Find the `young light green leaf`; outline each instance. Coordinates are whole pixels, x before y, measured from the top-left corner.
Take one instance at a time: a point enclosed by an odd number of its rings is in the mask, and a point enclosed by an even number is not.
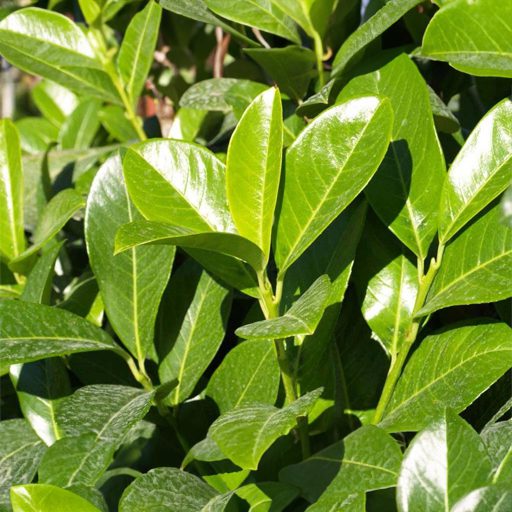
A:
[[[482,487],[471,492],[461,499],[452,507],[451,512],[508,512],[512,507],[512,491],[507,484]]]
[[[6,511],[10,510],[9,501],[9,488],[13,485],[30,483],[35,475],[40,461],[45,451],[45,447],[41,440],[37,437],[27,421],[23,419],[11,419],[0,422],[0,437],[2,441],[0,444],[0,510]]]
[[[362,300],[361,310],[365,319],[387,353],[396,356],[400,350],[411,324],[413,311],[418,290],[418,280],[416,267],[404,253],[401,245],[397,244],[392,235],[384,229],[383,224],[372,215],[368,220],[361,241],[354,273],[357,291]]]
[[[336,505],[340,507],[344,500],[350,495],[395,486],[402,458],[400,449],[396,441],[382,430],[374,426],[368,425],[358,429],[340,441],[324,449],[300,463],[286,467],[279,473],[279,479],[299,488],[302,496],[312,503],[319,500],[317,505],[311,510],[344,510],[344,508],[332,508]]]
[[[512,34],[512,5],[495,0],[459,0],[450,3],[439,10],[429,24],[424,36],[421,54],[434,59],[448,62],[457,70],[479,76],[495,76],[512,78],[512,48],[510,41]]]
[[[34,86],[31,92],[33,100],[37,107],[44,117],[58,127],[62,125],[66,119],[75,109],[78,105],[78,99],[76,95],[68,89],[54,82],[47,80],[42,80]]]
[[[106,105],[99,111],[98,116],[102,124],[109,134],[120,142],[134,141],[138,140],[138,135],[133,126],[126,117],[124,109],[116,105]]]
[[[8,119],[1,119],[0,124],[0,254],[9,260],[16,258],[25,248],[24,230],[23,197],[23,175],[19,135],[12,121]]]
[[[233,233],[202,232],[168,224],[146,221],[137,221],[123,225],[118,229],[115,239],[115,253],[117,254],[131,248],[152,244],[169,244],[191,249],[199,249],[211,251],[243,260],[250,264],[256,270],[262,270],[265,266],[265,258],[260,248],[246,238]]]
[[[122,496],[119,507],[119,512],[140,512],[141,503],[147,509],[159,509],[171,512],[198,512],[203,510],[210,500],[216,497],[218,493],[196,476],[176,468],[161,467],[154,469],[139,477],[127,487]]]
[[[364,97],[352,100],[327,110],[310,123],[288,150],[286,161],[285,181],[282,203],[277,226],[275,259],[282,274],[353,200],[369,182],[384,157],[390,139],[393,120],[389,100],[381,100],[376,97]]]
[[[313,68],[315,63],[315,54],[309,49],[294,45],[281,48],[264,48],[246,49],[243,51],[259,64],[269,75],[283,93],[297,100],[302,100],[315,73]]]
[[[501,223],[501,213],[499,203],[461,232],[448,246],[443,257],[443,261],[429,292],[425,306],[417,313],[421,315],[429,314],[439,309],[456,305],[481,303],[498,301],[512,296],[512,279],[510,279],[510,271],[512,267],[512,230]]]
[[[11,489],[11,501],[13,508],[13,512],[71,512],[102,512],[84,498],[72,492],[52,485],[40,484],[30,484],[26,485],[16,486]]]
[[[81,388],[71,396],[62,401],[58,409],[56,419],[63,436],[48,449],[39,468],[39,481],[45,483],[66,487],[78,484],[89,486],[94,486],[113,460],[114,453],[132,426],[144,417],[150,408],[153,395],[142,390],[128,387],[102,384],[97,386],[87,386]]]
[[[71,393],[71,386],[66,368],[62,360],[58,358],[50,358],[30,363],[13,365],[10,368],[10,376],[17,393],[20,406],[24,416],[41,439],[49,446],[61,437],[62,433],[56,418],[56,409],[61,399]]]
[[[99,113],[101,106],[101,101],[94,99],[88,99],[80,102],[76,108],[66,119],[60,128],[59,137],[60,148],[64,150],[69,149],[87,149],[91,146],[96,134],[100,127]]]
[[[85,33],[72,21],[62,14],[33,7],[14,12],[0,22],[0,53],[14,65],[27,72],[41,76],[73,90],[104,100],[120,103],[119,96],[111,79],[103,70]]]
[[[208,434],[217,444],[226,457],[242,468],[256,470],[259,462],[264,453],[278,438],[287,434],[295,424],[297,417],[307,415],[323,391],[320,389],[309,393],[281,409],[269,405],[257,404],[243,406],[224,414],[211,425]]]
[[[24,153],[36,153],[45,152],[51,144],[57,141],[58,137],[58,128],[45,118],[28,116],[16,121],[15,124],[19,134],[21,148]]]
[[[233,348],[224,358],[211,377],[206,392],[217,404],[221,413],[225,413],[232,409],[254,402],[273,405],[277,398],[280,379],[280,373],[274,344],[266,340],[255,340],[241,343]]]
[[[33,361],[49,357],[58,356],[79,352],[103,350],[121,351],[107,333],[83,319],[66,311],[46,306],[24,302],[4,300],[0,302],[0,317],[2,321],[0,327],[0,366]]]
[[[400,512],[414,512],[420,510],[426,510],[434,512],[444,512],[454,509],[450,508],[462,497],[472,490],[488,483],[491,471],[491,463],[485,452],[485,448],[477,433],[463,420],[449,410],[438,420],[433,422],[416,436],[405,454],[398,481],[397,494],[397,504]]]
[[[300,44],[300,37],[293,21],[270,0],[247,0],[242,4],[234,0],[205,0],[206,5],[216,14],[232,21],[260,29],[270,33],[276,34],[284,38]]]
[[[45,207],[41,214],[38,224],[33,235],[32,244],[29,248],[12,261],[12,267],[22,266],[22,262],[37,252],[47,243],[58,234],[64,226],[75,214],[79,210],[85,206],[85,202],[81,195],[73,189],[65,189],[57,194]]]
[[[396,236],[422,260],[426,258],[429,247],[436,233],[438,224],[437,215],[439,207],[435,199],[440,197],[445,175],[444,159],[434,126],[427,87],[423,78],[415,65],[407,55],[401,54],[377,71],[354,78],[342,91],[338,99],[345,99],[355,96],[374,94],[389,98],[394,114],[394,125],[391,143],[382,164],[365,191],[371,205],[382,220]],[[414,131],[409,124],[409,120],[414,117]],[[381,194],[384,189],[387,193]]]
[[[150,0],[144,9],[135,15],[128,26],[120,48],[117,64],[120,75],[124,82],[129,97],[133,105],[135,105],[143,88],[153,61],[153,55],[158,35],[162,13],[162,8],[154,0]]]
[[[512,183],[506,191],[503,196],[501,202],[502,222],[510,228],[512,228]]]
[[[246,325],[237,329],[235,333],[241,337],[251,339],[262,339],[271,340],[303,335],[313,334],[321,319],[330,295],[331,287],[330,278],[326,275],[321,275],[311,286],[291,307],[283,316],[277,318],[261,321]]]
[[[187,142],[161,139],[137,144],[127,150],[123,160],[123,170],[129,194],[136,206],[148,220],[173,224],[203,232],[210,231],[236,232],[227,205],[225,181],[225,166],[214,155],[206,149]]]
[[[334,0],[270,0],[274,3],[299,24],[309,36],[314,37],[317,33],[321,36],[323,36],[328,24],[331,13],[335,4]]]
[[[90,191],[86,210],[85,233],[91,266],[97,279],[108,317],[114,329],[124,344],[139,361],[143,360],[153,343],[154,326],[160,301],[170,275],[175,251],[173,247],[159,246],[137,247],[118,255],[114,255],[114,238],[119,227],[125,223],[142,218],[129,199],[123,180],[120,156],[113,156],[105,162],[96,176]]]
[[[347,38],[339,50],[334,59],[331,77],[335,77],[342,74],[347,66],[354,57],[372,41],[395,23],[409,11],[421,2],[421,0],[390,0],[369,19],[364,23]]]
[[[250,505],[249,512],[282,512],[298,495],[298,489],[278,482],[263,482],[261,483],[251,483],[243,486],[236,490],[236,494]]]
[[[441,203],[439,235],[441,242],[445,243],[457,233],[463,226],[509,186],[512,174],[512,137],[507,128],[512,121],[512,102],[509,98],[499,103],[485,115],[471,134],[451,166],[444,187]]]
[[[267,261],[270,254],[270,244],[281,171],[283,128],[281,98],[278,89],[272,88],[258,96],[249,106],[243,115],[233,134],[228,148],[226,176],[227,196],[232,217],[239,233],[261,248]]]
[[[230,291],[217,282],[193,262],[189,261],[178,270],[171,280],[170,286],[173,291],[170,299],[165,305],[166,338],[158,348],[161,360],[159,374],[162,382],[178,379],[178,384],[169,397],[170,402],[175,405],[180,403],[190,396],[195,386],[215,355],[225,335],[225,327],[231,304]]]
[[[443,407],[448,407],[460,413],[508,370],[512,367],[512,329],[504,323],[490,323],[455,327],[425,338],[409,360],[393,394],[380,425],[388,431],[418,431],[429,422],[439,417]],[[463,380],[464,386],[459,385]]]

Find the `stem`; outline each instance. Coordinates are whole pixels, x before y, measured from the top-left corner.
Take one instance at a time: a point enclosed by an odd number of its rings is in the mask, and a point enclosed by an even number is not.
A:
[[[417,313],[424,305],[429,290],[441,264],[444,250],[444,244],[439,244],[437,255],[435,259],[432,259],[428,272],[420,277],[418,292],[413,310],[412,321],[402,346],[396,355],[392,353],[392,358],[390,368],[372,423],[377,424],[382,420],[385,410],[388,405],[404,366],[411,348],[415,343],[421,324],[421,317],[416,317]]]
[[[262,272],[258,274],[258,279],[260,294],[260,305],[264,314],[266,319],[270,319],[279,317],[280,302],[282,297],[283,283],[284,276],[279,276],[276,285],[276,294],[274,295],[266,274]],[[286,339],[276,339],[274,342],[276,348],[281,375],[286,397],[286,403],[290,403],[298,399],[296,379],[286,351]],[[304,459],[310,456],[310,448],[307,417],[300,415],[297,419],[297,430],[301,445],[302,453]]]
[[[319,77],[319,84],[320,88],[323,88],[325,84],[324,72],[323,59],[324,55],[323,50],[323,43],[321,38],[319,34],[315,31],[312,36],[314,41],[314,48],[315,52],[317,69]]]

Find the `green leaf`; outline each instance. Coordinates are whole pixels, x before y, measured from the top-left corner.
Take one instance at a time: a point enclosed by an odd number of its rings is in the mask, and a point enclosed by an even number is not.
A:
[[[300,37],[292,20],[270,0],[247,0],[241,4],[235,0],[205,0],[206,5],[216,14],[232,21],[260,29],[300,44]]]
[[[283,48],[265,48],[245,49],[244,52],[260,65],[269,75],[283,93],[297,100],[302,100],[314,75],[315,55],[311,50],[298,46],[288,46]]]
[[[110,77],[103,70],[85,33],[66,16],[47,10],[29,7],[15,12],[0,22],[0,53],[14,65],[27,72],[44,77],[72,90],[116,103],[120,103],[120,99]]]
[[[236,120],[240,120],[246,110],[256,97],[268,90],[268,85],[248,80],[238,80],[224,93],[224,100],[231,109]]]
[[[368,425],[359,428],[340,441],[324,449],[300,463],[283,468],[279,474],[280,480],[300,488],[302,496],[312,503],[318,501],[318,510],[345,510],[334,506],[341,507],[342,502],[350,495],[395,486],[402,459],[400,448],[396,441],[382,430],[374,426]]]
[[[52,485],[38,484],[30,484],[28,485],[18,486],[11,488],[11,499],[13,507],[13,512],[71,512],[102,512],[89,502],[80,496],[72,492]]]
[[[492,460],[493,466],[493,482],[507,484],[512,476],[512,420],[498,422],[484,429],[481,434],[482,439]]]
[[[69,312],[42,305],[16,301],[0,301],[0,317],[2,321],[0,328],[0,366],[33,361],[49,357],[58,356],[79,352],[99,350],[120,350],[106,332],[94,326],[87,321]]]
[[[194,84],[189,88],[185,92],[180,99],[180,106],[186,108],[197,110],[214,111],[227,113],[232,109],[231,105],[226,101],[226,96],[232,87],[241,83],[245,83],[249,84],[254,83],[247,80],[240,80],[232,78],[214,78],[201,81]]]
[[[232,409],[254,402],[273,405],[277,398],[280,379],[280,373],[274,344],[266,340],[255,340],[247,342],[243,342],[233,348],[224,358],[211,377],[206,392],[217,404],[221,413],[225,413]]]
[[[46,119],[39,117],[25,117],[15,122],[20,138],[20,143],[22,151],[28,153],[34,153],[45,152],[53,142],[56,142],[58,137],[58,128]]]
[[[479,76],[495,76],[512,78],[512,47],[510,42],[512,35],[512,5],[495,0],[459,0],[450,3],[439,10],[429,24],[424,36],[421,54],[432,59],[449,62],[454,68],[463,72]]]
[[[349,101],[325,111],[306,127],[287,152],[283,196],[277,227],[275,259],[282,274],[354,199],[369,182],[384,157],[391,136],[392,112],[389,102],[375,97],[364,97]]]
[[[171,394],[169,399],[173,405],[179,404],[191,395],[195,386],[215,355],[224,337],[227,318],[231,305],[230,291],[214,280],[193,261],[184,264],[171,279],[170,287],[173,292],[170,300],[165,305],[166,338],[159,346],[160,359],[159,374],[162,382],[178,379],[178,384]]]
[[[272,88],[261,94],[252,102],[243,115],[233,134],[228,148],[226,176],[227,196],[230,210],[236,227],[239,233],[261,248],[267,261],[270,254],[271,235],[279,186],[281,170],[283,129],[281,98],[278,89]]]
[[[133,105],[135,105],[142,91],[153,61],[153,55],[156,45],[162,12],[162,8],[155,1],[151,0],[144,9],[135,15],[131,20],[128,26],[120,48],[117,63],[118,69],[129,97]]]
[[[431,87],[427,85],[429,93],[429,97],[435,124],[438,130],[447,133],[455,133],[460,129],[460,125],[459,121],[448,107],[435,92]]]
[[[66,368],[62,360],[58,358],[50,358],[31,363],[12,365],[10,369],[10,376],[17,393],[20,406],[24,416],[41,439],[49,446],[61,437],[62,433],[56,418],[56,409],[61,399],[71,393],[71,387]]]
[[[29,248],[12,261],[12,266],[15,267],[21,266],[24,261],[31,256],[36,253],[47,243],[57,235],[68,221],[76,214],[76,212],[85,206],[85,202],[81,195],[73,189],[65,189],[56,195],[46,206],[42,212],[37,226],[33,235],[32,244]]]
[[[436,233],[438,222],[437,218],[438,208],[435,198],[440,197],[445,175],[444,159],[434,126],[428,90],[424,80],[417,68],[407,55],[401,54],[375,72],[355,78],[344,88],[339,98],[345,99],[355,96],[374,94],[389,98],[394,114],[393,140],[379,169],[365,191],[371,205],[382,220],[396,236],[422,260],[426,258],[429,247]],[[414,117],[414,130],[409,124]]]
[[[105,162],[96,176],[90,191],[86,211],[85,234],[91,266],[96,276],[109,320],[123,343],[138,360],[142,361],[152,346],[154,334],[154,327],[159,304],[170,275],[175,251],[173,247],[159,246],[138,247],[114,256],[114,238],[119,227],[125,223],[142,218],[130,201],[124,184],[120,156],[114,156]]]
[[[509,484],[503,485],[496,485],[484,487],[474,490],[456,503],[451,510],[451,512],[508,512],[512,507],[512,491]]]
[[[93,99],[88,99],[80,102],[76,108],[64,122],[61,127],[59,135],[59,141],[61,149],[88,149],[92,144],[97,132],[100,127],[99,113],[101,106],[101,101]]]
[[[419,311],[418,315],[429,314],[439,309],[456,305],[494,302],[512,296],[512,281],[510,277],[510,270],[512,266],[512,230],[501,223],[501,215],[500,206],[496,205],[464,230],[446,248],[441,267],[437,274],[427,297],[426,305]]]
[[[269,405],[255,404],[240,407],[224,414],[211,425],[208,434],[219,447],[226,457],[242,468],[256,470],[259,462],[264,453],[278,438],[287,434],[294,427],[297,416],[307,416],[323,390],[319,389],[305,395],[283,408],[279,409]]]
[[[138,135],[133,126],[128,120],[125,115],[125,110],[121,107],[114,105],[106,105],[99,111],[98,116],[103,126],[111,136],[121,142],[134,141],[138,140]]]
[[[78,104],[78,99],[76,95],[68,89],[54,82],[47,80],[42,80],[34,86],[31,92],[33,100],[37,107],[44,117],[58,127],[62,125],[68,116],[74,111]]]
[[[380,426],[389,431],[417,431],[433,420],[439,417],[444,407],[449,407],[457,412],[461,412],[506,372],[512,367],[512,329],[505,324],[499,323],[482,324],[453,327],[425,338],[409,360],[402,375],[399,380]]]
[[[403,249],[384,228],[380,221],[373,216],[368,219],[360,244],[355,271],[356,288],[362,300],[361,310],[366,321],[376,335],[386,352],[394,357],[398,354],[405,339],[411,324],[414,307],[418,290],[418,276],[416,267],[404,253]]]
[[[179,246],[186,248],[208,250],[243,260],[250,264],[256,270],[262,270],[265,266],[265,258],[260,248],[250,241],[234,233],[202,232],[168,224],[146,221],[138,221],[120,226],[115,238],[115,250],[116,254],[131,248],[152,244],[167,244]]]
[[[153,394],[134,388],[102,384],[97,386],[86,386],[81,388],[71,396],[62,401],[58,409],[56,419],[63,436],[48,449],[39,468],[39,481],[45,483],[66,487],[79,484],[93,487],[111,463],[115,452],[132,426],[144,417],[151,405]]]
[[[330,278],[326,275],[321,275],[311,286],[291,307],[283,316],[246,325],[237,329],[235,333],[239,336],[244,338],[273,340],[295,336],[313,334],[321,319],[327,304],[330,295],[331,287]]]
[[[263,482],[261,483],[251,483],[243,486],[236,490],[236,494],[250,505],[249,512],[281,512],[298,496],[298,489],[278,482]]]
[[[501,202],[502,218],[502,222],[510,228],[512,228],[512,184],[506,191],[503,196]]]
[[[49,305],[50,303],[52,288],[52,281],[54,273],[54,267],[60,252],[63,246],[64,242],[56,242],[49,245],[35,264],[27,278],[21,297],[23,301]]]
[[[162,139],[146,142],[132,146],[127,150],[123,160],[123,167],[127,188],[132,200],[145,218],[152,221],[175,224],[198,231],[213,231],[236,232],[227,205],[225,181],[225,166],[209,151],[199,146],[181,141],[171,141]]]
[[[40,461],[45,451],[45,446],[36,435],[26,420],[22,419],[9,419],[0,422],[0,437],[2,441],[0,445],[0,509],[3,511],[9,511],[9,488],[13,485],[30,483],[35,475]]]
[[[171,512],[196,512],[204,510],[209,501],[217,496],[217,492],[196,476],[176,468],[161,467],[154,469],[139,477],[127,487],[122,496],[119,507],[119,512],[139,512],[142,503],[146,510],[165,510]]]
[[[506,99],[499,103],[485,115],[471,134],[451,166],[444,187],[441,203],[439,235],[441,242],[445,243],[457,233],[463,226],[509,186],[512,172],[512,137],[508,136],[506,131],[512,120],[512,100]]]
[[[491,464],[485,452],[485,448],[477,433],[466,422],[450,411],[446,411],[442,418],[433,422],[416,436],[406,451],[398,480],[397,501],[399,512],[405,512],[423,510],[444,512],[449,510],[459,499],[472,490],[488,483],[491,469]]]
[[[357,28],[345,41],[335,56],[331,77],[341,76],[352,59],[372,41],[379,36],[401,18],[410,10],[420,3],[422,0],[390,0],[368,20]]]
[[[14,124],[9,119],[1,119],[0,124],[0,249],[0,254],[10,260],[18,256],[25,249],[23,203],[23,173],[21,161],[21,154],[19,136]]]

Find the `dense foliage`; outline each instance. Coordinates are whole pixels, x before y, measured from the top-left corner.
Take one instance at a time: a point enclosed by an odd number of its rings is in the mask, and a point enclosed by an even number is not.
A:
[[[289,511],[511,512],[512,508],[511,330],[512,258],[512,164],[512,0],[370,0],[159,0],[8,1],[0,6],[0,56],[22,72],[29,93],[20,94],[14,120],[0,120],[0,512]]]

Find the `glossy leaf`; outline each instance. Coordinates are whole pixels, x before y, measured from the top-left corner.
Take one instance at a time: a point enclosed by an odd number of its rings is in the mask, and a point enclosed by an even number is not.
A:
[[[459,0],[450,3],[445,6],[437,13],[429,24],[423,40],[422,54],[433,59],[449,62],[455,69],[478,76],[489,76],[512,77],[512,47],[509,40],[512,35],[512,5],[494,0]]]
[[[418,281],[417,270],[400,246],[394,241],[392,236],[383,229],[383,224],[373,216],[369,218],[361,240],[355,272],[355,280],[357,289],[362,301],[361,310],[365,319],[388,354],[396,355],[400,350],[411,324],[413,311],[418,290]]]
[[[463,420],[448,410],[437,422],[432,423],[415,437],[405,454],[398,481],[397,496],[397,503],[400,512],[423,510],[444,512],[450,509],[459,499],[472,490],[488,483],[492,465],[485,453],[485,448],[477,433]]]
[[[236,0],[205,0],[206,5],[214,12],[220,16],[235,22],[254,27],[280,36],[300,44],[300,38],[293,21],[270,0],[248,0],[242,4],[236,2]]]
[[[499,486],[492,486],[482,487],[473,491],[457,502],[450,511],[452,512],[487,512],[491,510],[494,512],[507,512],[512,506],[512,491],[508,485],[503,485]]]
[[[76,95],[68,89],[54,82],[47,80],[42,80],[32,88],[32,97],[37,107],[44,117],[54,124],[55,126],[60,127],[69,115],[74,111],[78,104],[78,99]]]
[[[52,485],[40,484],[30,484],[26,485],[13,487],[11,491],[11,499],[13,507],[13,512],[72,512],[100,512],[100,510],[87,500],[72,492]]]
[[[445,183],[441,203],[439,236],[442,242],[446,243],[452,237],[469,221],[495,198],[507,188],[510,183],[512,170],[512,137],[506,127],[510,125],[512,117],[512,101],[506,98],[485,115],[469,137],[449,170],[448,177]]]
[[[243,406],[228,412],[224,414],[211,425],[208,434],[219,447],[226,457],[242,468],[257,470],[259,461],[267,449],[280,437],[287,434],[294,426],[298,416],[306,416],[309,412],[320,395],[322,390],[320,389],[305,395],[283,408],[279,409],[269,405],[258,404]]]
[[[216,111],[228,113],[231,109],[231,105],[226,100],[226,96],[232,87],[242,82],[233,78],[214,78],[212,79],[204,80],[196,83],[187,90],[180,99],[180,106],[186,108],[197,110]]]
[[[204,510],[209,501],[217,496],[217,492],[196,476],[176,468],[161,467],[151,470],[137,479],[126,489],[121,498],[119,512],[139,512],[142,502],[146,508],[155,510],[159,509],[171,512],[195,512]]]
[[[46,151],[52,143],[56,142],[58,138],[58,128],[46,119],[39,117],[25,117],[15,122],[15,124],[20,136],[20,143],[22,151],[28,153],[37,153]]]
[[[314,282],[311,286],[291,307],[283,316],[246,325],[237,329],[236,334],[241,337],[252,339],[263,339],[270,340],[302,335],[313,334],[321,319],[329,299],[331,284],[328,276],[323,275]]]
[[[454,327],[425,338],[409,360],[400,379],[380,425],[388,431],[417,431],[441,415],[443,407],[448,407],[458,412],[462,411],[512,366],[512,329],[505,324],[491,323]]]
[[[206,392],[218,405],[221,414],[235,408],[255,402],[273,405],[276,400],[279,387],[280,375],[275,346],[267,340],[256,340],[247,342],[243,342],[233,348],[224,358],[211,377]]]
[[[275,257],[281,273],[286,270],[357,195],[367,184],[381,163],[388,145],[392,126],[392,112],[389,102],[375,97],[365,97],[352,100],[328,110],[315,119],[299,136],[287,153],[282,204],[277,225]]]
[[[123,159],[123,167],[126,183],[130,197],[145,218],[152,221],[174,224],[199,231],[216,231],[235,232],[232,220],[228,209],[225,188],[225,166],[208,150],[192,144],[180,141],[171,141],[161,139],[134,145],[128,149]]]
[[[233,134],[228,148],[226,176],[227,196],[230,210],[236,227],[240,234],[259,246],[268,260],[270,253],[271,235],[279,187],[281,168],[283,128],[281,98],[278,90],[273,88],[259,95],[246,110]]]
[[[35,475],[40,461],[45,451],[45,447],[41,440],[37,437],[27,421],[20,419],[12,419],[10,420],[3,420],[0,424],[0,435],[2,442],[0,445],[0,509],[8,511],[10,509],[9,504],[9,488],[13,485],[30,483]]]
[[[249,512],[281,512],[298,496],[298,490],[293,487],[276,482],[265,482],[261,483],[253,483],[245,485],[237,490],[235,493],[250,505]]]
[[[42,460],[39,470],[39,482],[66,487],[77,484],[93,486],[106,470],[112,461],[114,453],[132,426],[144,417],[150,407],[153,394],[134,388],[102,384],[98,386],[87,386],[80,389],[62,402],[57,412],[57,421],[64,436],[49,448]]]
[[[331,77],[342,75],[345,69],[352,59],[372,41],[395,23],[410,10],[420,3],[422,0],[390,0],[369,19],[364,23],[347,38],[337,53],[334,59]]]
[[[151,0],[144,9],[135,15],[128,26],[119,52],[117,64],[121,78],[123,79],[128,95],[131,101],[135,105],[144,86],[145,82],[153,61],[153,54],[155,49],[160,23],[162,13],[162,9],[159,4]]]
[[[503,196],[501,203],[502,217],[502,222],[506,224],[510,228],[512,228],[512,184],[506,191]]]
[[[315,55],[311,50],[298,46],[288,46],[283,48],[269,48],[245,49],[244,51],[265,70],[283,93],[294,99],[301,100],[304,96],[315,73],[313,68],[315,63]]]
[[[110,77],[103,70],[85,33],[67,17],[57,13],[37,8],[30,7],[13,13],[0,22],[0,52],[6,59],[24,71],[41,76],[73,90],[99,98],[119,103],[119,97]]]
[[[510,270],[512,266],[512,230],[500,222],[501,213],[499,205],[496,205],[458,235],[448,246],[443,257],[443,262],[439,271],[435,278],[427,298],[426,305],[418,312],[420,315],[427,314],[442,308],[456,305],[494,302],[512,296],[512,281],[510,277]]]
[[[0,328],[0,365],[28,362],[50,357],[80,352],[99,350],[119,350],[108,334],[104,331],[94,326],[87,321],[66,311],[32,303],[15,301],[0,301],[0,317],[2,321]]]
[[[0,122],[0,247],[0,254],[9,260],[15,258],[24,250],[25,244],[24,234],[23,195],[23,173],[21,161],[21,154],[19,136],[13,122],[3,118]]]
[[[114,156],[105,162],[96,176],[90,191],[86,210],[85,233],[91,265],[97,279],[108,317],[114,329],[125,345],[138,360],[142,361],[153,344],[154,327],[159,304],[170,274],[174,256],[174,248],[163,246],[138,247],[114,256],[114,240],[118,228],[125,223],[138,220],[142,218],[129,199],[123,180],[120,156]]]
[[[117,232],[115,240],[115,250],[117,254],[131,248],[139,247],[150,244],[167,244],[179,246],[186,248],[211,251],[242,260],[248,262],[256,271],[265,268],[265,258],[260,248],[247,239],[233,233],[223,233],[208,231],[202,232],[168,224],[146,221],[137,221],[128,224],[122,225]]]
[[[59,138],[59,142],[61,149],[86,149],[91,146],[98,130],[100,128],[99,111],[101,107],[101,101],[97,100],[85,100],[80,102],[74,111],[65,120],[60,129]]]
[[[440,197],[445,175],[444,160],[433,122],[428,90],[423,78],[415,65],[407,55],[402,54],[375,72],[355,78],[342,90],[341,99],[362,95],[373,94],[389,98],[394,114],[394,124],[391,143],[382,164],[365,191],[371,205],[382,220],[397,237],[421,259],[425,259],[430,245],[437,231],[437,219],[438,205],[434,199]],[[408,121],[414,117],[414,131]]]
[[[198,381],[215,355],[224,337],[227,318],[230,308],[230,291],[216,281],[192,262],[188,262],[178,270],[171,280],[170,286],[173,291],[171,298],[166,305],[165,326],[165,338],[159,347],[160,360],[159,373],[162,382],[178,379],[178,384],[169,397],[172,404],[176,405],[189,397]]]
[[[485,444],[493,465],[493,482],[506,484],[512,475],[512,423],[509,419],[508,421],[501,421],[486,427],[481,433],[481,437]]]
[[[350,495],[395,486],[398,477],[402,456],[399,446],[393,438],[380,429],[374,426],[363,426],[340,441],[324,449],[300,463],[286,467],[280,472],[279,479],[301,489],[301,495],[312,503],[318,501],[317,505],[311,510],[342,510],[341,505]]]

